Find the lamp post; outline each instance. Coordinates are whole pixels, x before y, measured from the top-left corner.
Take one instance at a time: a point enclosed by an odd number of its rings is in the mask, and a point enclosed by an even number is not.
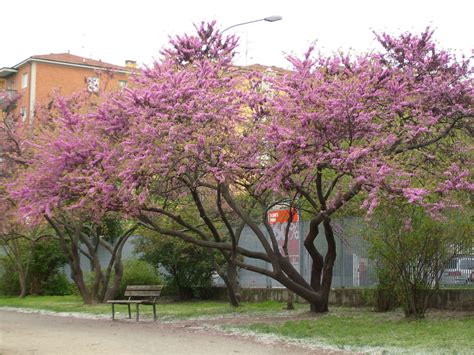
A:
[[[254,20],[236,24],[226,28],[222,31],[221,30],[221,34],[228,30],[238,26],[249,24],[262,21],[271,22],[275,22],[280,20],[283,18],[280,16],[271,16],[260,19]],[[248,43],[248,39],[247,41],[247,47],[245,55],[246,57],[246,63],[247,61]]]
[[[262,21],[271,22],[275,22],[280,20],[283,18],[280,16],[270,16],[264,18],[246,22],[236,24],[226,28],[222,31],[220,32],[222,33],[232,28],[239,26],[248,24]]]

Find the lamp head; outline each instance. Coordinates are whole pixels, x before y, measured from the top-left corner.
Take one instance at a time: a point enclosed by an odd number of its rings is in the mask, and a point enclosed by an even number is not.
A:
[[[272,16],[264,18],[265,21],[272,22],[278,21],[282,19],[282,17],[280,16]]]

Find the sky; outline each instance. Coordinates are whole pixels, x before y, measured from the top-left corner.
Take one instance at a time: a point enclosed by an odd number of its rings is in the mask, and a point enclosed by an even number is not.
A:
[[[167,44],[169,36],[194,32],[193,24],[216,19],[218,28],[223,29],[236,24],[276,15],[284,17],[281,21],[271,23],[262,21],[233,28],[226,32],[240,36],[240,44],[235,63],[241,65],[259,64],[289,68],[285,58],[287,54],[301,56],[313,42],[322,53],[344,51],[359,52],[378,48],[372,31],[399,34],[407,31],[419,33],[429,26],[435,29],[435,39],[442,48],[455,50],[459,54],[471,56],[474,45],[474,0],[328,0],[251,0],[228,1],[222,0],[169,1],[147,0],[24,0],[20,2],[7,0],[0,2],[1,23],[3,30],[0,51],[0,67],[11,67],[33,55],[66,52],[123,66],[126,60],[135,60],[139,65],[150,64],[158,57],[160,49]]]

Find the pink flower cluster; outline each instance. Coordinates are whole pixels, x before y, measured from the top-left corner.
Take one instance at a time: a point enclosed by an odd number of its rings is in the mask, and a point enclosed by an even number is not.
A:
[[[472,161],[452,152],[451,140],[465,139],[466,125],[474,116],[472,70],[467,60],[457,61],[450,53],[436,49],[430,29],[418,36],[406,34],[396,38],[385,34],[377,36],[385,51],[378,53],[368,53],[354,57],[339,55],[327,57],[314,55],[311,48],[302,59],[288,58],[295,68],[268,79],[274,94],[268,95],[255,85],[262,73],[249,73],[230,64],[238,41],[233,36],[223,37],[213,24],[202,23],[193,34],[170,39],[170,47],[162,51],[163,59],[137,74],[129,88],[107,98],[97,106],[86,102],[73,108],[60,99],[57,109],[59,113],[52,127],[34,142],[38,147],[30,167],[11,189],[13,198],[19,201],[23,215],[32,216],[54,213],[55,209],[86,210],[98,217],[110,209],[136,215],[146,206],[183,197],[201,186],[251,186],[254,192],[275,191],[282,195],[291,193],[317,195],[322,212],[329,213],[341,208],[354,196],[362,192],[365,200],[359,204],[370,212],[376,207],[381,196],[402,196],[410,203],[424,204],[427,198],[454,190],[472,190]],[[469,165],[462,169],[455,160],[462,160]]]

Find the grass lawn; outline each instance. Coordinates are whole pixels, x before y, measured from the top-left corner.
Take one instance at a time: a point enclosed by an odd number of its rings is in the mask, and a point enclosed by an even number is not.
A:
[[[272,301],[255,303],[244,303],[237,310],[224,301],[203,301],[173,302],[159,301],[157,305],[157,316],[160,318],[191,318],[203,316],[211,317],[216,316],[238,314],[273,314],[282,310],[284,304]],[[22,299],[17,297],[0,297],[0,307],[7,307],[26,308],[40,310],[46,310],[56,312],[76,312],[92,314],[98,314],[111,315],[111,305],[107,304],[84,305],[79,296],[28,296]],[[152,307],[148,306],[140,306],[140,314],[148,315],[152,316]],[[127,313],[127,305],[115,305],[116,312]],[[132,304],[132,312],[134,312],[134,307]],[[304,304],[299,306],[303,308]]]
[[[340,308],[333,308],[329,314],[309,320],[287,321],[282,323],[264,324],[254,324],[240,327],[251,331],[307,340],[311,342],[327,344],[340,348],[359,350],[378,348],[384,349],[390,352],[458,354],[474,354],[474,314],[455,312],[429,312],[424,320],[406,320],[401,312],[377,313],[368,310]]]
[[[429,312],[425,320],[408,321],[404,319],[402,312],[376,313],[366,309],[358,309],[339,307],[332,307],[329,314],[311,317],[307,312],[308,305],[297,304],[296,312],[283,312],[284,303],[270,301],[254,303],[245,303],[237,310],[229,306],[226,302],[212,301],[173,302],[163,299],[158,303],[157,314],[160,319],[165,320],[193,318],[202,316],[211,317],[243,315],[245,321],[225,326],[234,329],[270,334],[336,347],[371,352],[375,349],[379,353],[386,350],[390,353],[394,352],[417,353],[474,354],[474,314],[466,312],[445,312],[437,311]],[[79,296],[30,296],[23,299],[15,297],[0,297],[0,307],[15,307],[58,312],[77,312],[111,316],[111,306],[106,304],[84,305]],[[152,317],[152,307],[143,306],[139,308],[141,313]],[[272,319],[268,316],[287,314],[292,320]],[[127,307],[118,305],[115,309],[120,312],[122,317],[126,317]],[[253,322],[266,322],[251,324]]]

